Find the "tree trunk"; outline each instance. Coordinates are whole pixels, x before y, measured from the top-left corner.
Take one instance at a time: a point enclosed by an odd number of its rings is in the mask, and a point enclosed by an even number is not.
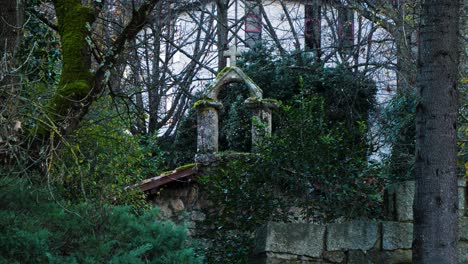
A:
[[[416,167],[415,171],[416,189],[414,204],[414,225],[413,258],[414,263],[435,264],[449,263],[454,264],[458,263],[457,251],[458,231],[458,203],[456,165],[456,128],[457,106],[457,70],[459,59],[458,43],[459,9],[459,0],[427,0],[423,3],[418,68],[418,90],[419,100],[416,116]]]
[[[58,30],[61,39],[62,61],[62,69],[60,81],[57,91],[51,99],[47,110],[48,118],[56,124],[60,124],[61,129],[68,129],[66,119],[77,119],[83,105],[85,104],[84,99],[89,96],[93,87],[92,81],[94,76],[90,73],[91,65],[91,54],[86,41],[88,34],[86,24],[92,24],[95,19],[93,9],[89,7],[83,6],[79,0],[54,0],[53,4],[55,9],[58,21]],[[54,124],[50,124],[40,128],[38,134],[42,136],[47,134],[51,130],[47,126],[54,126]]]
[[[216,0],[217,8],[217,35],[218,57],[218,73],[226,66],[226,59],[224,56],[224,52],[228,47],[228,15],[227,15],[229,0]]]
[[[21,32],[21,17],[20,13],[21,1],[1,0],[0,3],[1,8],[0,11],[0,16],[1,20],[0,27],[0,39],[2,40],[0,44],[0,53],[2,57],[6,54],[13,54],[16,48],[19,37],[19,32]]]
[[[20,34],[22,31],[22,20],[23,16],[22,14],[23,10],[21,1],[7,0],[0,0],[0,6],[2,7],[0,10],[0,85],[1,89],[0,98],[0,110],[4,107],[4,101],[7,94],[15,94],[15,84],[19,82],[16,77],[18,73],[12,72],[16,64],[15,56],[20,38]]]
[[[20,89],[20,80],[18,72],[15,71],[19,64],[16,58],[16,53],[21,36],[23,20],[23,7],[21,1],[7,0],[0,0],[0,92],[0,164],[4,162],[7,163],[12,160],[9,158],[15,158],[16,154],[11,152],[17,149],[10,146],[18,144],[14,135],[20,132],[21,128],[21,120],[18,109],[19,105],[17,99]]]

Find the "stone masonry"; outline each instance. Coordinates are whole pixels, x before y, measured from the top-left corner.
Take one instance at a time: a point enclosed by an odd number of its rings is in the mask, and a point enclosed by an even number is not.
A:
[[[408,181],[390,187],[387,192],[386,209],[390,221],[379,221],[357,220],[341,223],[326,224],[322,225],[314,224],[281,223],[269,222],[257,231],[255,251],[250,264],[280,264],[318,263],[377,264],[397,264],[412,263],[412,243],[413,225],[412,204],[414,193],[414,181]],[[460,181],[459,186],[460,200],[460,228],[459,257],[460,263],[468,263],[468,214],[466,208],[466,182]]]
[[[271,134],[272,121],[271,114],[272,110],[278,107],[275,100],[267,99],[263,99],[263,92],[241,69],[235,66],[235,61],[236,55],[235,49],[230,49],[231,59],[231,66],[224,68],[210,85],[204,92],[203,98],[196,102],[193,107],[197,109],[197,153],[195,157],[195,162],[204,164],[208,164],[216,159],[216,154],[218,151],[218,131],[219,129],[218,110],[222,108],[222,105],[218,98],[219,91],[232,82],[242,83],[249,89],[249,97],[245,102],[252,111],[252,150],[257,144],[261,142],[264,136]]]

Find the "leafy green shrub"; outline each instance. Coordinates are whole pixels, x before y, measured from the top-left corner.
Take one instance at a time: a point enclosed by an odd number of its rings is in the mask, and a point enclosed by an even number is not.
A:
[[[413,178],[413,174],[415,158],[414,154],[415,150],[415,132],[416,96],[414,91],[400,91],[389,103],[384,110],[382,114],[382,126],[381,130],[384,136],[384,140],[391,148],[390,152],[384,160],[385,164],[385,176],[391,181],[396,181],[407,180]]]
[[[415,125],[417,100],[416,92],[411,90],[402,90],[397,93],[388,104],[382,113],[382,125],[381,130],[384,137],[384,142],[390,147],[390,151],[384,160],[384,174],[391,182],[395,182],[413,179],[414,175],[415,153],[416,129]],[[461,89],[461,106],[459,110],[458,117],[457,131],[458,145],[457,164],[460,175],[468,175],[468,160],[466,139],[468,136],[468,128],[466,104],[467,96],[465,91]]]
[[[297,63],[295,54],[283,57],[278,57],[267,47],[258,47],[257,49],[244,53],[242,59],[239,63],[239,67],[263,90],[263,97],[277,99],[287,105],[301,99],[296,96],[310,97],[314,96],[323,98],[326,105],[325,114],[330,122],[340,122],[345,124],[348,131],[355,132],[355,140],[363,139],[361,132],[357,126],[361,122],[366,123],[370,112],[374,107],[376,87],[374,82],[361,74],[352,72],[344,66],[340,65],[334,68],[328,68],[316,63],[311,58],[302,58],[302,63],[300,67],[295,67]],[[219,150],[251,151],[250,141],[251,115],[250,110],[246,108],[243,102],[248,96],[248,92],[244,84],[231,84],[220,91],[219,97],[225,108],[219,112]],[[190,111],[186,119],[182,124],[177,134],[174,144],[166,149],[170,150],[166,159],[176,161],[173,167],[192,162],[196,149],[196,111]],[[274,112],[273,117],[274,130],[282,122]],[[190,154],[186,154],[186,149],[190,149]]]
[[[109,97],[104,97],[95,103],[89,114],[75,134],[70,137],[62,151],[57,157],[52,173],[54,182],[62,190],[61,194],[72,200],[97,200],[107,203],[131,205],[135,207],[145,207],[145,196],[140,192],[132,190],[124,191],[124,187],[150,177],[156,175],[162,164],[161,152],[157,144],[156,136],[133,136],[125,128],[130,120],[116,113]]]
[[[211,231],[204,232],[202,238],[209,241],[210,245],[205,251],[207,263],[246,263],[252,252],[253,233],[258,226],[264,223],[266,219],[285,220],[284,214],[278,213],[278,209],[287,207],[288,200],[275,195],[276,189],[270,174],[262,173],[263,164],[257,155],[242,155],[234,159],[225,157],[217,167],[213,167],[203,176],[198,179],[203,186],[210,200],[216,201],[216,208],[201,225]]]
[[[300,100],[290,106],[286,106],[278,113],[281,120],[278,130],[269,143],[264,145],[261,152],[264,164],[262,170],[272,175],[275,185],[281,186],[285,193],[292,194],[298,198],[297,206],[304,208],[309,208],[308,212],[318,215],[320,219],[331,220],[340,217],[350,218],[363,217],[375,217],[379,215],[384,181],[379,176],[379,170],[378,166],[367,161],[368,145],[366,139],[367,125],[365,121],[357,121],[352,130],[345,122],[332,122],[327,115],[327,105],[324,100],[319,97],[313,97]],[[306,215],[306,217],[314,217],[314,215]]]
[[[380,166],[367,162],[367,146],[365,138],[367,129],[365,121],[355,125],[360,131],[350,131],[344,122],[332,122],[327,118],[325,100],[319,97],[303,98],[296,97],[295,103],[282,107],[280,111],[275,112],[281,122],[275,134],[259,147],[259,155],[238,155],[233,159],[228,158],[198,180],[203,184],[210,200],[217,201],[218,208],[223,208],[216,214],[207,218],[206,226],[216,226],[215,230],[203,238],[212,241],[212,245],[206,253],[208,263],[218,263],[221,259],[226,263],[244,263],[251,252],[253,232],[261,224],[268,220],[281,221],[302,221],[327,222],[339,218],[351,219],[356,218],[373,218],[380,217],[385,181],[380,175]],[[361,135],[362,139],[356,140],[356,135]]]
[[[249,152],[251,149],[251,111],[244,103],[245,100],[249,93],[247,89],[244,85],[236,84],[232,84],[220,91],[219,96],[224,107],[219,112],[219,151],[228,151]]]
[[[88,203],[74,204],[60,200],[53,200],[46,189],[36,188],[23,180],[10,178],[1,178],[0,186],[0,263],[156,263],[160,264],[201,263],[202,261],[189,246],[184,228],[175,226],[171,223],[157,220],[155,211],[149,211],[139,217],[131,213],[129,207],[115,206],[100,206]]]
[[[213,242],[206,254],[208,263],[245,263],[251,251],[253,232],[258,226],[268,220],[281,221],[332,221],[338,218],[371,218],[380,217],[385,179],[381,177],[379,165],[368,162],[370,144],[367,139],[368,127],[368,117],[374,105],[375,84],[358,73],[351,72],[343,66],[328,68],[304,60],[302,67],[295,67],[295,58],[278,58],[260,50],[245,55],[240,67],[264,90],[264,97],[282,100],[281,109],[273,112],[273,135],[257,148],[260,155],[247,156],[222,163],[202,179],[211,200],[221,203],[219,213],[206,219],[206,226],[217,227],[204,238]],[[226,135],[226,139],[234,139],[249,132],[250,124],[239,122],[242,111],[233,114],[229,111],[224,121],[220,117],[221,129]],[[241,101],[239,95],[229,91],[227,97],[232,106]],[[230,149],[231,144],[227,141],[220,141],[220,149]],[[243,142],[244,136],[236,142]]]

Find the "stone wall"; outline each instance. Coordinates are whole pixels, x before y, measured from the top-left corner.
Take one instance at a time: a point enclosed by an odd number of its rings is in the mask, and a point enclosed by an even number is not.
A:
[[[177,223],[182,223],[187,224],[188,228],[190,234],[195,234],[196,230],[196,223],[206,220],[206,213],[209,208],[212,208],[212,203],[207,200],[201,188],[197,183],[192,182],[183,184],[180,183],[167,185],[152,197],[151,201],[156,207],[160,208],[160,215],[162,218],[169,219]]]
[[[414,192],[414,182],[409,181],[389,187],[386,197],[386,212],[390,221],[364,221],[360,220],[322,225],[302,223],[281,223],[269,222],[257,231],[255,252],[251,264],[302,263],[337,263],[360,264],[366,263],[385,264],[396,264],[411,263],[411,249],[413,228],[412,219],[413,221],[412,207]],[[468,263],[468,219],[466,209],[466,182],[460,182],[459,186],[460,198],[460,231],[459,254],[461,263]]]
[[[411,248],[413,228],[413,217],[412,208],[414,193],[414,182],[409,181],[388,187],[385,197],[385,210],[387,217],[387,221],[376,221],[356,220],[347,222],[327,224],[291,223],[281,223],[269,222],[257,231],[254,255],[251,260],[251,264],[270,264],[283,263],[287,264],[312,263],[336,263],[359,264],[367,263],[384,264],[396,264],[411,263]],[[161,215],[176,222],[188,224],[190,234],[195,235],[203,231],[196,227],[197,223],[203,221],[217,209],[207,198],[202,189],[195,181],[185,182],[176,182],[166,185],[153,195],[152,201],[161,211]],[[468,216],[466,200],[467,195],[466,182],[459,183],[460,240],[459,245],[460,263],[468,263]]]

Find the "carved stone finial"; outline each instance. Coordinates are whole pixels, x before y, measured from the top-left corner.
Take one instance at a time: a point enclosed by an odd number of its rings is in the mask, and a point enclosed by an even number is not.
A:
[[[238,51],[236,46],[231,46],[228,50],[223,52],[224,57],[229,57],[230,61],[230,66],[236,66],[236,61],[237,57],[240,57],[241,55],[240,51]]]

